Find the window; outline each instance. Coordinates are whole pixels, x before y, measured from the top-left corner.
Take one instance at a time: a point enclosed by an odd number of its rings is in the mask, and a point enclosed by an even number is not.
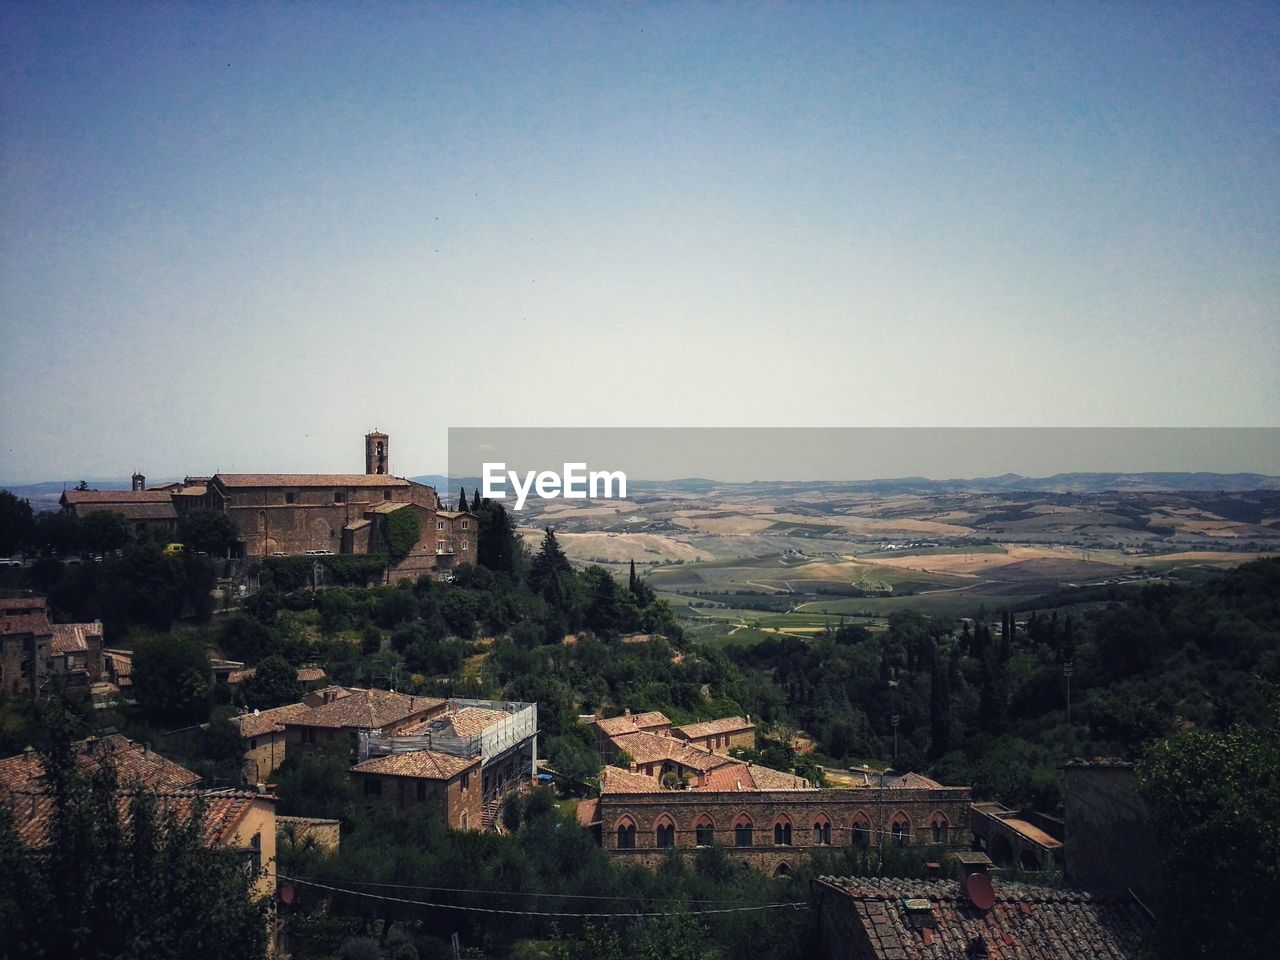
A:
[[[296,494],[293,492],[286,492],[285,496],[285,500],[286,504],[294,504],[296,500]]]
[[[813,843],[816,845],[831,845],[831,823],[823,817],[814,823],[813,828]]]
[[[427,785],[425,781],[419,780],[416,783],[416,799],[419,801],[425,801],[427,797]]]
[[[635,849],[635,827],[633,823],[629,821],[624,821],[617,827],[617,849]]]
[[[448,540],[438,540],[437,547],[438,552],[443,553],[448,552]]]
[[[462,775],[461,782],[461,790],[465,792],[469,789],[469,784],[470,772],[468,771]]]
[[[698,821],[695,826],[695,842],[697,846],[702,847],[712,846],[714,837],[714,826],[710,819],[704,815]]]
[[[257,747],[257,738],[255,737],[250,739],[250,750],[255,750]]]
[[[895,844],[901,847],[909,846],[911,841],[911,833],[910,824],[905,815],[899,814],[894,820],[891,827],[891,833]]]
[[[439,519],[438,518],[436,527],[437,531],[443,531],[445,527],[444,521]]]
[[[865,848],[870,845],[870,828],[869,823],[862,815],[854,820],[852,834],[852,842],[855,847]]]
[[[364,780],[364,789],[363,791],[365,796],[382,796],[382,782],[380,778],[374,777],[366,777]]]
[[[461,529],[465,531],[469,529],[469,522],[466,518],[461,521]]]
[[[931,821],[931,826],[932,838],[934,843],[945,843],[948,839],[949,825],[945,816],[940,812],[935,812]]]
[[[774,827],[774,844],[788,846],[792,845],[792,825],[789,819],[784,817],[775,822]]]
[[[342,490],[334,490],[334,503],[344,503],[346,500],[346,492]]]
[[[744,815],[739,818],[734,827],[734,839],[736,847],[749,847],[753,845],[753,826],[751,820]]]
[[[384,501],[391,501],[391,491],[386,489],[383,493],[383,497]]]
[[[314,728],[304,728],[302,732],[302,741],[306,744],[314,744],[316,741],[316,733]]]
[[[675,825],[669,821],[663,821],[657,827],[655,833],[656,846],[661,849],[675,848]]]
[[[469,829],[469,816],[467,811],[462,811],[460,818],[460,825],[461,829],[465,830]]]

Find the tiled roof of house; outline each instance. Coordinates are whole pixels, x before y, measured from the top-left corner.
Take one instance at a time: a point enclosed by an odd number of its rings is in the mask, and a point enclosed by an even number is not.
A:
[[[24,597],[22,598],[8,598],[0,599],[0,612],[17,610],[28,611],[47,609],[47,600],[43,597]]]
[[[475,515],[471,511],[445,510],[436,511],[437,515],[451,519],[455,519],[459,517],[466,516],[470,517]]]
[[[314,682],[326,679],[326,673],[324,668],[316,666],[305,666],[297,668],[297,680],[303,683]]]
[[[512,715],[504,711],[475,707],[467,707],[460,710],[448,718],[449,723],[456,735],[460,737],[468,737],[476,735],[491,726],[509,718]]]
[[[450,780],[480,763],[480,757],[464,758],[429,750],[422,750],[394,754],[365,760],[352,768],[352,772],[436,780]]]
[[[133,504],[150,503],[171,504],[171,492],[164,490],[150,490],[84,491],[70,490],[64,492],[62,496],[68,504]]]
[[[204,484],[193,484],[172,491],[172,495],[176,496],[193,497],[203,497],[207,492],[207,486]]]
[[[291,717],[298,716],[310,710],[305,704],[295,703],[243,715],[232,719],[232,723],[237,725],[242,738],[256,737],[284,730],[284,722]]]
[[[377,504],[367,512],[377,514],[389,514],[403,508],[414,506],[410,501],[388,501]],[[361,521],[367,523],[369,521]]]
[[[600,822],[599,811],[599,800],[595,798],[588,798],[580,801],[575,809],[575,817],[579,825],[583,827],[590,827]]]
[[[379,689],[351,690],[348,695],[313,708],[286,721],[287,725],[333,728],[379,729],[411,717],[415,714],[443,705],[445,701],[438,698],[415,696]]]
[[[90,623],[52,624],[52,653],[57,654],[63,654],[84,651],[88,651],[88,637],[92,636],[101,639],[103,632],[102,622],[94,621]]]
[[[909,772],[889,778],[884,781],[883,786],[888,789],[940,789],[944,786],[936,781],[915,772]]]
[[[104,737],[87,739],[74,744],[78,772],[88,776],[105,763],[115,770],[119,787],[123,789],[138,785],[151,790],[189,787],[200,782],[201,776],[118,733]],[[31,750],[0,760],[0,790],[17,791],[38,791],[43,789],[44,767],[39,755]]]
[[[245,791],[219,790],[148,791],[148,797],[154,800],[159,816],[175,813],[182,820],[192,816],[198,801],[202,801],[201,833],[203,842],[208,846],[226,843],[231,837],[236,827],[255,802],[275,802],[276,797]],[[47,845],[54,812],[54,797],[43,792],[0,794],[0,802],[10,806],[14,828],[21,843],[29,849],[41,849]],[[127,824],[131,814],[134,797],[130,790],[117,793],[117,811],[122,823]]]
[[[130,502],[118,503],[86,504],[80,505],[83,513],[108,512],[118,514],[127,520],[177,520],[177,511],[171,502],[159,503],[151,502],[129,503]]]
[[[227,488],[293,487],[313,486],[318,487],[347,487],[351,488],[366,487],[409,486],[409,480],[385,474],[234,474],[218,473],[209,481]]]
[[[791,790],[807,790],[814,789],[808,781],[795,775],[754,764],[749,764],[747,768],[756,789],[764,791]]]
[[[618,749],[626,751],[637,763],[646,764],[664,761],[671,761],[693,770],[705,771],[737,761],[694,746],[678,739],[650,733],[638,732],[610,738]]]
[[[605,736],[611,737],[634,732],[651,730],[670,726],[670,720],[662,713],[658,711],[650,711],[645,713],[626,715],[610,718],[603,718],[594,722],[597,727]]]
[[[1127,960],[1137,956],[1143,937],[1151,925],[1146,913],[1133,898],[1109,897],[1045,887],[993,881],[994,905],[985,912],[974,907],[957,882],[821,877],[815,882],[824,890],[823,909],[850,909],[863,930],[872,956],[889,960],[934,960],[981,955],[998,960]],[[918,909],[908,909],[908,901],[920,901]]]
[[[678,733],[689,739],[698,739],[749,730],[754,730],[755,724],[744,716],[734,716],[685,725],[673,728],[673,732]]]
[[[52,632],[52,626],[46,614],[22,614],[0,617],[0,635],[17,635],[30,633],[39,636],[50,636]]]
[[[656,792],[662,789],[656,778],[648,775],[633,772],[614,766],[608,765],[602,768],[600,775],[600,789],[602,794],[608,793],[612,794],[625,793],[641,794]]]

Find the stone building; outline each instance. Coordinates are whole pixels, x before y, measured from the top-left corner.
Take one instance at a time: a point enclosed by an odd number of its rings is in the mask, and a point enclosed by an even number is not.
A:
[[[288,719],[302,715],[310,709],[305,704],[296,703],[240,715],[231,720],[240,734],[244,759],[242,775],[245,783],[250,784],[264,783],[279,767],[285,759],[287,742],[284,724]]]
[[[727,754],[732,748],[754,748],[756,744],[756,728],[750,717],[737,716],[679,726],[672,728],[672,736],[714,752]]]
[[[658,780],[637,770],[606,767],[601,776],[600,797],[578,806],[579,823],[591,830],[610,855],[653,865],[671,850],[690,850],[715,845],[726,847],[735,859],[774,876],[790,875],[804,855],[816,849],[883,843],[906,845],[935,843],[953,847],[969,846],[969,787],[948,787],[914,774],[884,779],[879,787],[817,788],[799,777],[699,750],[707,756],[707,771],[666,790]]]
[[[351,772],[364,803],[369,807],[385,807],[401,810],[416,806],[430,807],[440,812],[446,825],[453,829],[481,829],[484,820],[481,780],[481,757],[461,757],[430,750],[418,750],[370,758],[354,766]]]
[[[818,911],[820,954],[823,960],[905,960],[909,958],[1036,958],[1040,960],[1123,960],[1146,955],[1142,943],[1151,926],[1150,918],[1132,896],[1101,896],[1075,891],[990,880],[980,874],[961,882],[848,877],[820,877],[811,884]]]
[[[388,736],[360,735],[359,760],[424,750],[466,759],[479,758],[479,788],[482,821],[470,821],[471,826],[494,829],[502,803],[510,794],[529,790],[537,774],[537,704],[531,703],[454,698],[449,700],[445,710],[420,723],[403,728]]]
[[[45,597],[0,600],[0,698],[23,694],[38,696],[50,682],[59,682],[64,691],[73,695],[88,696],[103,675],[103,631],[101,622],[55,624],[50,621]]]
[[[148,490],[145,485],[145,476],[135,472],[131,491],[65,490],[59,501],[64,511],[82,519],[94,513],[112,513],[120,515],[134,535],[138,536],[153,529],[172,535],[177,530],[178,516],[171,490]]]
[[[330,744],[339,743],[348,748],[353,758],[357,753],[360,735],[388,736],[445,711],[448,704],[443,699],[411,695],[379,689],[351,689],[333,686],[316,691],[303,698],[309,709],[282,718],[287,752],[308,755],[324,752]]]
[[[1063,857],[1063,822],[1054,818],[1028,810],[1019,812],[1007,809],[997,802],[975,802],[971,807],[971,826],[976,847],[989,855],[994,864],[1003,867],[1015,865],[1024,870],[1037,871],[1061,866]]]
[[[72,744],[77,772],[89,778],[102,766],[109,766],[114,772],[120,789],[139,787],[147,790],[178,789],[193,787],[201,782],[201,776],[166,758],[145,744],[138,743],[118,734],[99,737],[91,737]],[[39,754],[29,748],[22,753],[0,760],[0,792],[41,792],[45,787],[45,769]]]
[[[388,552],[387,529],[389,518],[403,510],[415,514],[419,537],[405,556],[390,571],[392,580],[447,575],[455,565],[476,563],[478,520],[472,513],[443,510],[435,488],[389,474],[389,440],[385,434],[375,432],[365,436],[365,474],[216,474],[206,482],[200,505],[227,513],[239,532],[242,557],[298,556],[323,553],[357,555]]]

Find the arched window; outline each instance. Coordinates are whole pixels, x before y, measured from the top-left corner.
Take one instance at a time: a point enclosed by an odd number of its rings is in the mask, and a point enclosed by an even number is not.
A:
[[[870,822],[864,813],[859,813],[855,815],[852,826],[851,841],[852,845],[856,847],[865,848],[870,846]]]
[[[617,849],[634,849],[636,832],[635,824],[629,818],[625,818],[618,823],[617,832]]]
[[[740,847],[751,847],[753,844],[753,825],[751,820],[747,815],[741,814],[735,823],[734,828],[734,838],[735,846]]]
[[[815,820],[813,827],[813,843],[816,845],[831,845],[832,839],[831,823],[825,815],[819,815]]]
[[[788,846],[792,845],[792,824],[790,820],[786,815],[782,815],[775,821],[773,829],[774,835],[774,844]]]
[[[897,813],[894,818],[891,825],[891,831],[893,842],[902,847],[910,846],[911,840],[911,827],[909,819],[902,813]]]
[[[710,818],[704,814],[698,820],[695,825],[695,842],[697,846],[701,847],[712,846],[714,838],[714,825]]]
[[[658,822],[655,832],[655,844],[658,849],[667,849],[675,847],[675,825],[665,814]]]
[[[785,879],[791,877],[791,869],[787,863],[782,862],[778,864],[773,873],[774,878]]]
[[[935,811],[931,818],[930,826],[933,843],[947,843],[949,835],[949,823],[945,815],[940,811]]]

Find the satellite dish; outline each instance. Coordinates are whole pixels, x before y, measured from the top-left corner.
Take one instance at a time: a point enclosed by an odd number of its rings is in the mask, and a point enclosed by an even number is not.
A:
[[[280,889],[279,893],[281,901],[287,905],[291,904],[295,897],[295,888],[290,884],[284,884]]]
[[[259,708],[255,708],[252,714],[256,717],[260,716],[260,712]]]
[[[986,874],[979,872],[972,872],[963,882],[964,891],[972,904],[978,909],[984,912],[989,910],[993,907],[995,898],[992,885]]]

